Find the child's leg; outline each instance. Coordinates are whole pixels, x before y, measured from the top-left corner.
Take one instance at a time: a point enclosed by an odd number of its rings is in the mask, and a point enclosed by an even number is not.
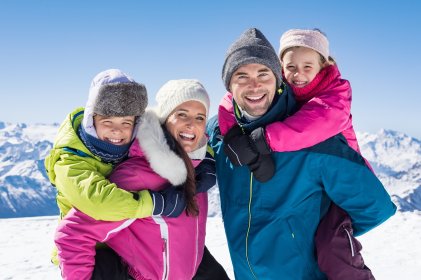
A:
[[[98,221],[75,209],[71,209],[67,215],[63,219],[60,223],[56,231],[55,242],[58,249],[58,257],[63,279],[89,280],[91,278],[95,263],[95,247],[97,242],[105,242],[115,230],[127,221],[111,222]]]
[[[121,260],[120,256],[116,253],[109,247],[102,248],[98,248],[96,251],[95,262],[95,266],[91,280],[126,280],[131,279],[128,273],[127,267]]]
[[[338,279],[345,280],[370,280],[375,279],[369,268],[365,266],[364,261],[360,252],[362,248],[360,243],[353,235],[352,225],[351,220],[347,213],[336,205],[332,203],[327,213],[320,223],[316,233],[315,240],[318,262],[321,271],[325,273],[330,280],[334,280]]]
[[[206,246],[205,246],[202,260],[199,266],[195,276],[194,275],[193,280],[211,280],[215,279],[222,280],[229,280],[229,278],[223,267],[219,264],[217,260],[213,257],[209,251]]]

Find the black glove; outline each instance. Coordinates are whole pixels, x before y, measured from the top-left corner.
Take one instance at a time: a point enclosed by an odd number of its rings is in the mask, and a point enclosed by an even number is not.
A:
[[[153,215],[159,215],[169,217],[177,217],[185,210],[186,206],[186,201],[183,188],[179,186],[171,186],[166,189],[162,191],[156,192],[158,191],[150,191],[152,198],[154,206]]]
[[[273,159],[271,156],[271,151],[266,141],[264,128],[260,127],[251,132],[250,136],[256,148],[259,153],[258,159],[254,162],[248,165],[250,170],[253,174],[256,179],[261,182],[265,182],[271,179],[275,172],[275,164]]]
[[[258,158],[256,162],[253,163],[248,165],[249,168],[256,180],[260,182],[266,182],[272,178],[275,173],[275,164],[270,154],[265,155],[261,154]]]
[[[237,124],[230,129],[224,137],[224,151],[233,165],[240,166],[247,165],[256,161],[258,157],[258,152],[252,140],[248,135],[244,134],[241,128]]]
[[[206,192],[216,184],[216,180],[215,161],[209,153],[208,154],[207,152],[205,157],[201,162],[195,169],[196,177],[195,175],[196,183],[196,193],[201,193]]]
[[[244,134],[239,126],[235,126],[230,129],[224,138],[224,150],[231,162],[235,165],[242,165],[246,164],[256,179],[261,182],[265,182],[271,179],[275,172],[275,163],[271,156],[271,151],[266,141],[264,128],[260,127],[254,130],[248,135]],[[227,140],[227,135],[228,137],[228,143]]]

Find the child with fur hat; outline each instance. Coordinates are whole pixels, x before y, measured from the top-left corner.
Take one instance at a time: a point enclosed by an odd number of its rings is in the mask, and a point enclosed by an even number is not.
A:
[[[358,144],[352,123],[351,106],[351,87],[349,81],[342,78],[335,61],[330,55],[328,38],[319,30],[299,29],[292,29],[285,32],[281,37],[280,41],[279,58],[281,62],[283,78],[287,85],[283,90],[292,89],[297,102],[299,110],[282,121],[274,122],[266,126],[264,130],[264,138],[269,147],[274,151],[280,152],[295,151],[312,146],[340,133],[344,136],[350,147],[360,153]],[[348,214],[332,203],[331,208],[320,223],[315,239],[319,266],[329,279],[374,279],[370,269],[366,267],[360,252],[362,247],[358,240],[354,238],[351,221]],[[225,120],[232,120],[233,106],[220,106],[219,113]],[[223,99],[227,100],[233,96],[228,92]],[[222,104],[230,104],[226,102]]]
[[[137,217],[116,221],[102,221],[75,209],[70,210],[57,229],[55,241],[59,250],[60,264],[64,279],[91,279],[95,264],[95,246],[97,242],[105,243],[120,256],[128,274],[135,279],[193,279],[203,256],[207,213],[207,190],[215,184],[214,161],[206,155],[207,140],[204,133],[209,107],[209,98],[203,86],[197,80],[177,80],[166,83],[157,94],[158,108],[146,110],[141,119],[133,142],[129,149],[128,159],[118,164],[108,178],[120,188],[133,193],[136,199],[141,198],[143,190],[150,190],[154,206],[152,217],[137,219]],[[110,275],[106,275],[107,280],[115,277]]]
[[[49,179],[57,189],[57,201],[60,212],[60,219],[66,219],[73,207],[96,220],[119,221],[126,219],[148,217],[152,215],[154,211],[163,211],[163,215],[171,212],[171,203],[153,204],[153,198],[157,196],[170,200],[169,195],[145,190],[132,192],[122,189],[107,179],[115,165],[127,158],[128,151],[137,130],[139,118],[143,115],[147,104],[147,94],[145,86],[135,81],[121,70],[115,69],[109,69],[98,74],[92,81],[89,93],[89,97],[85,108],[78,108],[68,115],[60,127],[53,147],[45,161],[45,165]],[[55,265],[59,263],[54,249],[52,261]],[[173,215],[180,214],[184,206],[182,204]],[[182,191],[174,191],[172,195],[179,194],[182,199]]]

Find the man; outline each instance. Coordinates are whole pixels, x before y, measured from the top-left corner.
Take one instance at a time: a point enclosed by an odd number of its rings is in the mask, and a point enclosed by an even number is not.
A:
[[[208,127],[209,141],[215,155],[217,176],[221,199],[221,205],[227,239],[236,279],[327,279],[318,267],[315,252],[314,237],[318,224],[326,213],[332,200],[352,217],[354,234],[362,234],[380,224],[395,213],[396,208],[381,183],[366,165],[362,157],[348,146],[344,138],[338,135],[312,147],[294,152],[271,152],[266,142],[263,128],[270,123],[283,120],[295,111],[295,102],[291,91],[282,81],[281,66],[273,47],[259,30],[252,28],[243,33],[228,50],[222,72],[222,77],[228,91],[232,93],[232,99],[224,99],[220,106],[225,109],[231,105],[235,116],[222,115],[209,121]]]

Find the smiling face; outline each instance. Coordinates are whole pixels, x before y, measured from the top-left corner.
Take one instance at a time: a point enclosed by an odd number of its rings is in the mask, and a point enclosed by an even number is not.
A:
[[[196,150],[205,134],[206,118],[206,109],[204,105],[200,102],[192,100],[183,103],[176,107],[170,114],[167,119],[165,124],[166,128],[170,133],[183,148],[187,153]]]
[[[132,135],[135,123],[135,116],[115,117],[111,117],[99,115],[94,115],[94,124],[98,138],[103,141],[116,145],[123,145],[127,144],[131,142]]]
[[[312,49],[304,47],[293,47],[285,51],[282,57],[282,65],[284,74],[286,79],[289,84],[299,88],[304,87],[311,82],[320,71],[323,67],[320,54]]]
[[[233,74],[230,83],[230,90],[236,103],[251,116],[259,117],[265,114],[269,108],[273,100],[276,89],[276,78],[273,72],[267,66],[260,64],[246,64],[237,69]]]

